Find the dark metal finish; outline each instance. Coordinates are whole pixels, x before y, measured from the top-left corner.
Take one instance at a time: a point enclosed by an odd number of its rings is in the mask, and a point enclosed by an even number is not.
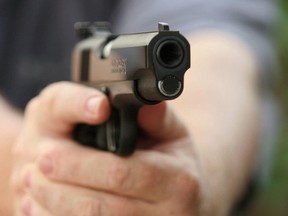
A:
[[[91,32],[83,36],[84,39],[77,44],[73,53],[73,65],[72,63],[73,80],[103,90],[108,97],[112,107],[112,113],[110,119],[104,124],[91,127],[86,125],[78,125],[75,130],[74,135],[75,139],[85,145],[92,146],[103,150],[107,150],[123,156],[132,154],[136,146],[137,138],[137,117],[138,109],[144,104],[154,104],[164,100],[169,100],[177,98],[183,92],[184,82],[184,74],[190,66],[190,46],[187,40],[177,31],[170,31],[167,23],[159,23],[158,28],[159,31],[118,35],[112,35],[105,26],[101,31],[98,25],[86,24],[79,25],[78,31]]]

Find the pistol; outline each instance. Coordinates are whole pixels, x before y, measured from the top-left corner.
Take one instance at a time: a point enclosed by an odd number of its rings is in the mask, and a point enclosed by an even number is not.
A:
[[[96,88],[105,93],[109,99],[111,106],[111,115],[108,121],[100,125],[88,125],[80,123],[75,128],[73,132],[73,138],[83,145],[114,153],[121,156],[129,156],[134,152],[138,138],[137,116],[139,108],[146,104],[151,105],[156,104],[162,101],[175,99],[182,93],[184,86],[184,75],[186,71],[190,66],[190,46],[186,38],[177,31],[170,31],[168,23],[158,23],[158,31],[122,34],[112,34],[109,29],[109,24],[105,23],[91,23],[82,22],[74,24],[76,32],[80,38],[73,51],[72,58],[72,80],[79,83]]]

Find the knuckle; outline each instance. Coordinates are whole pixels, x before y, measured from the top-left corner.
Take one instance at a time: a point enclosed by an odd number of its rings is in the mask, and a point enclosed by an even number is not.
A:
[[[36,98],[31,99],[28,103],[25,110],[25,116],[31,116],[35,115],[36,111],[38,110],[39,104],[39,97],[34,97]]]
[[[100,216],[101,214],[101,206],[98,200],[94,199],[90,199],[86,200],[81,203],[80,204],[78,209],[80,214],[80,216]]]
[[[189,173],[182,173],[184,174],[179,174],[177,184],[178,182],[178,187],[179,189],[182,193],[187,195],[187,197],[189,197],[194,200],[197,199],[197,198],[199,194],[199,180],[196,176],[192,175]]]
[[[128,165],[122,162],[117,160],[110,168],[108,175],[108,181],[109,187],[111,187],[113,189],[124,190],[129,189],[126,187],[130,186],[126,183],[128,183],[130,173],[130,169]]]
[[[38,113],[40,108],[41,110],[44,108],[48,110],[50,110],[55,108],[56,96],[57,95],[62,92],[63,88],[67,85],[68,82],[62,81],[64,82],[60,82],[51,84],[41,91],[40,94],[29,101],[25,109],[25,117],[34,116]]]
[[[133,206],[129,201],[128,201],[124,199],[120,200],[117,200],[117,202],[110,202],[109,206],[110,212],[111,210],[111,215],[120,216],[135,216],[139,215],[139,210],[138,212],[134,204]]]
[[[55,103],[56,105],[57,100],[56,100],[66,88],[70,85],[69,82],[63,81],[60,82],[52,83],[43,90],[41,92],[39,96],[40,100],[41,100],[41,104],[44,104],[49,110],[55,108]]]
[[[40,93],[39,98],[40,98],[40,102],[43,108],[45,107],[47,110],[52,111],[55,109],[56,97],[57,92],[61,92],[61,85],[60,87],[58,83],[56,84],[52,84],[46,88]]]
[[[162,172],[161,169],[156,166],[151,165],[147,165],[143,170],[145,169],[145,171],[141,179],[139,179],[139,187],[144,189],[148,189],[152,187],[157,184],[163,180],[162,176]]]
[[[164,179],[163,172],[160,167],[154,165],[156,164],[145,163],[140,165],[136,171],[134,165],[129,163],[120,159],[116,159],[110,167],[108,174],[108,187],[113,190],[122,191],[129,191],[134,190],[141,191],[148,190],[154,187],[158,184]]]
[[[83,102],[87,95],[89,91],[95,91],[94,89],[78,85],[79,84],[74,84],[64,81],[60,82],[54,83],[45,88],[40,94],[41,104],[43,108],[44,106],[46,111],[49,111],[50,116],[51,115],[57,117],[59,117],[59,113],[62,113],[66,111],[63,111],[68,109],[72,112],[75,112],[72,110],[77,110],[77,114],[79,111],[79,109],[83,109]],[[65,102],[69,99],[69,103]]]

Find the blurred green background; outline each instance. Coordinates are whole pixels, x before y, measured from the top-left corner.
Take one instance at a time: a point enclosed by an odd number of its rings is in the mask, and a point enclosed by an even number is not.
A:
[[[278,48],[280,64],[280,78],[275,88],[275,93],[281,102],[280,106],[283,111],[283,118],[284,122],[283,127],[280,132],[280,135],[277,141],[277,146],[273,162],[271,176],[267,182],[262,187],[250,209],[245,215],[250,216],[288,216],[288,0],[280,0],[280,14],[279,12],[280,21],[279,26],[276,32],[275,38],[277,48]]]

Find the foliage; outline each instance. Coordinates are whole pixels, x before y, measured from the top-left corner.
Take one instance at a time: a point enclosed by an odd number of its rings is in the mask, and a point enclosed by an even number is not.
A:
[[[280,78],[275,89],[276,95],[278,97],[283,113],[283,119],[284,121],[282,130],[277,145],[276,153],[271,177],[270,181],[264,185],[264,187],[249,212],[244,215],[253,216],[269,216],[273,215],[280,216],[288,216],[288,207],[287,203],[288,197],[288,131],[288,1],[285,0],[280,1],[279,24],[276,34],[276,46],[278,51],[280,67]]]

